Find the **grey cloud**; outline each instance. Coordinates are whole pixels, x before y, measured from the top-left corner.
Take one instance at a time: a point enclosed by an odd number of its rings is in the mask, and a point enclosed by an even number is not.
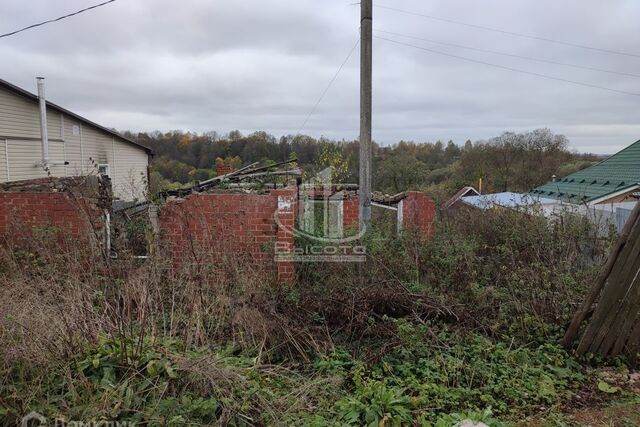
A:
[[[295,133],[358,37],[359,9],[348,0],[254,0],[234,1],[182,0],[119,0],[109,6],[54,24],[0,40],[0,77],[33,91],[35,75],[46,75],[50,99],[107,126],[135,131],[180,129],[198,131],[239,129],[245,132],[264,130],[276,134]],[[411,139],[418,141],[484,139],[508,130],[523,131],[542,126],[567,135],[576,149],[608,154],[640,138],[637,108],[640,98],[515,73],[376,40],[374,60],[374,139],[384,144]],[[381,4],[467,22],[608,49],[640,53],[635,45],[640,35],[636,20],[640,10],[638,1],[554,0],[454,0],[445,2],[387,1]],[[640,58],[631,58],[521,38],[426,19],[376,8],[374,27],[410,35],[505,52],[640,74]],[[358,57],[355,53],[305,128],[306,133],[353,140],[358,135]],[[390,36],[384,36],[457,55],[570,80],[639,93],[639,79],[491,55]],[[5,0],[0,6],[0,33],[87,6],[89,0],[29,1]]]

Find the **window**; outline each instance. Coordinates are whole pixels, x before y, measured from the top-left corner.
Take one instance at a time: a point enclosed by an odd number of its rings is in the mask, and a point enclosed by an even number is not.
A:
[[[110,177],[110,166],[107,164],[98,164],[98,174],[102,176],[109,177]]]

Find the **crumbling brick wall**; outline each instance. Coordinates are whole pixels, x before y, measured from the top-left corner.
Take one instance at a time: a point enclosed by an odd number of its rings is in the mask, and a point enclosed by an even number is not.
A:
[[[407,192],[405,198],[400,201],[397,206],[398,212],[397,218],[399,230],[405,230],[419,233],[428,238],[432,238],[434,231],[434,224],[436,217],[435,203],[424,193],[420,192]],[[359,199],[358,195],[348,194],[342,202],[342,224],[346,235],[353,235],[354,230],[358,230],[359,226]]]
[[[81,176],[83,177],[49,178],[13,182],[0,184],[0,240],[15,243],[26,243],[39,233],[55,237],[59,243],[65,242],[74,243],[88,239],[94,242],[101,240],[105,229],[105,211],[111,210],[111,184],[108,179],[94,176]]]
[[[216,175],[219,176],[225,175],[230,173],[233,172],[233,167],[230,165],[223,163],[217,163],[216,166]]]
[[[159,213],[161,248],[179,264],[185,263],[214,264],[246,262],[273,273],[283,282],[291,282],[294,278],[293,262],[276,262],[274,256],[276,243],[282,247],[293,248],[294,242],[293,229],[295,218],[296,189],[287,189],[275,190],[268,194],[195,193],[182,199],[170,199],[160,208]]]
[[[276,246],[280,253],[292,254],[295,247],[295,239],[294,230],[296,226],[296,218],[298,198],[298,192],[297,187],[281,189],[272,191],[270,196],[276,200],[276,207],[275,218],[277,227]],[[277,263],[277,275],[279,280],[284,283],[292,283],[295,279],[295,266],[293,260],[290,260],[286,259],[279,259]]]
[[[359,226],[359,200],[358,196],[349,196],[343,201],[342,212],[343,227],[345,231],[350,231],[357,230]]]
[[[397,218],[399,230],[405,230],[413,232],[417,232],[427,238],[431,238],[435,230],[434,225],[436,217],[435,203],[424,193],[420,192],[407,192],[406,197],[399,202],[397,206],[398,212]],[[345,230],[354,230],[358,228],[359,220],[359,198],[357,195],[346,198],[343,203],[343,225]]]
[[[412,191],[406,193],[406,197],[398,204],[398,219],[399,229],[411,232],[416,232],[427,238],[431,238],[435,231],[434,224],[436,216],[435,203],[425,193]]]

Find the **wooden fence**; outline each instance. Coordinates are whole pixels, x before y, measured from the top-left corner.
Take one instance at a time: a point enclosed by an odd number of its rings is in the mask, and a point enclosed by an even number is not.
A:
[[[590,291],[572,320],[564,338],[564,346],[569,349],[578,335],[584,320],[589,320],[577,346],[577,354],[595,353],[606,357],[625,353],[635,358],[640,346],[640,203],[637,203]]]

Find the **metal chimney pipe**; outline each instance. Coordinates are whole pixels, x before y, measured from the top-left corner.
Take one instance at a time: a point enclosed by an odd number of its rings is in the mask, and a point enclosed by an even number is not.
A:
[[[49,148],[47,118],[46,101],[45,94],[44,77],[37,77],[38,94],[40,111],[40,125],[41,129],[42,151],[42,159],[43,165],[45,168],[49,161]]]

